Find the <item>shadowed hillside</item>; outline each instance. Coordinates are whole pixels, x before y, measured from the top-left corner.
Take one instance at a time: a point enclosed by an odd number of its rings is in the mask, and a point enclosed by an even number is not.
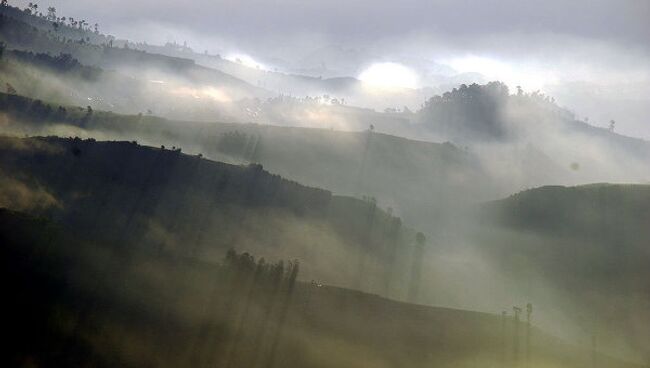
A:
[[[1,360],[5,365],[128,367],[152,366],[165,367],[193,366],[268,367],[356,367],[363,365],[386,367],[422,367],[434,365],[444,367],[473,367],[477,364],[490,367],[517,366],[525,364],[525,324],[488,314],[399,303],[363,293],[315,284],[295,283],[295,276],[305,268],[297,263],[268,263],[246,254],[231,252],[220,261],[208,263],[185,257],[143,249],[129,249],[83,240],[67,229],[23,214],[0,209],[0,230],[3,290],[10,296],[2,305],[2,311],[11,317],[1,333],[10,339]],[[531,361],[534,366],[590,367],[592,353],[552,338],[534,327],[531,337]],[[636,366],[598,355],[599,366],[609,368],[632,368]],[[517,329],[522,344],[518,364],[514,361],[512,340]]]
[[[307,279],[315,279],[332,284],[352,286],[401,298],[405,297],[404,285],[411,280],[406,268],[410,263],[415,233],[401,224],[401,220],[379,209],[374,201],[335,196],[325,190],[310,188],[268,173],[259,165],[239,166],[209,161],[200,157],[186,155],[175,149],[158,149],[143,147],[131,142],[98,142],[91,140],[48,138],[19,139],[3,137],[0,141],[0,172],[12,174],[2,183],[2,198],[6,207],[26,210],[49,217],[78,230],[84,237],[107,241],[124,248],[134,247],[175,253],[205,259],[220,259],[228,248],[244,249],[266,257],[281,258],[298,257],[310,272],[302,275]]]

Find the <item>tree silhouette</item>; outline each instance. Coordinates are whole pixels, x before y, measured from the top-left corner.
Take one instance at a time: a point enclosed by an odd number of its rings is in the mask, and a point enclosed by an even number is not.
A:
[[[56,13],[56,8],[54,7],[48,7],[47,10],[47,16],[46,18],[51,21],[55,21],[57,20]]]

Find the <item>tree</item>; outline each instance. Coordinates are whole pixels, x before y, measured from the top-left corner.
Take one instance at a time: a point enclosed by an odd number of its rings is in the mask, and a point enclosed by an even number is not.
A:
[[[616,122],[614,121],[616,120],[610,120],[608,128],[609,131],[612,132],[614,131]]]
[[[530,366],[531,360],[531,343],[532,317],[533,307],[532,303],[527,303],[526,309],[527,317],[526,343],[526,357],[527,365]]]
[[[56,8],[54,7],[48,7],[47,10],[47,19],[51,21],[56,21],[57,17],[56,16]]]
[[[521,307],[513,306],[514,319],[513,320],[514,325],[513,334],[513,353],[514,365],[516,368],[519,364],[519,316],[522,311]]]

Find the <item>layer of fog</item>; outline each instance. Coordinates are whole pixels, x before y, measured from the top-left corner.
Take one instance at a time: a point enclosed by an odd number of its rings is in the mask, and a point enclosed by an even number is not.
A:
[[[429,50],[439,39],[425,39],[417,32],[406,41],[401,38],[385,38],[360,50],[358,46],[336,47],[319,54],[319,50],[307,49],[300,56],[292,46],[272,50],[255,43],[236,47],[227,45],[212,52],[251,54],[268,68],[276,65],[288,72],[298,70],[316,75],[323,63],[332,76],[356,76],[375,62],[399,62],[417,71],[425,85],[440,83],[438,78],[454,76],[456,72],[435,60],[480,56],[479,61],[496,60],[505,66],[506,83],[535,88],[546,81],[546,75],[540,82],[535,73],[549,65],[538,65],[541,58],[548,58],[552,64],[551,86],[541,85],[541,89],[551,88],[551,94],[563,104],[578,109],[579,117],[590,116],[592,123],[604,127],[609,119],[617,120],[616,130],[648,137],[644,124],[647,114],[647,50],[604,42],[593,42],[575,37],[540,37],[539,41],[545,45],[534,54],[521,47],[522,38],[493,36],[477,41],[462,39],[457,50],[447,44],[427,55],[412,50]],[[624,143],[614,144],[616,136],[603,130],[602,135],[577,132],[559,122],[528,119],[535,112],[507,110],[503,114],[516,116],[508,121],[518,123],[511,129],[518,140],[504,143],[477,143],[433,133],[412,124],[410,116],[396,114],[398,123],[377,124],[377,130],[403,136],[440,142],[450,140],[471,152],[491,179],[489,199],[499,198],[520,190],[546,184],[578,184],[596,182],[649,182],[647,156],[626,152]],[[532,296],[518,289],[516,293],[509,290],[505,281],[509,277],[481,258],[480,244],[462,244],[468,240],[458,236],[465,229],[462,225],[447,236],[434,233],[431,239],[442,238],[441,253],[428,253],[425,261],[432,273],[423,278],[432,285],[430,294],[422,300],[427,303],[497,312],[501,309],[531,300],[542,307],[540,322],[546,318],[555,331],[573,330],[569,315],[547,312],[562,303],[540,276],[540,286]],[[292,98],[262,117],[229,113],[221,115],[211,109],[205,114],[191,112],[202,107],[187,102],[208,95],[210,109],[223,96],[205,85],[156,70],[131,72],[125,69],[123,73],[139,76],[153,84],[141,92],[155,100],[122,112],[136,113],[152,109],[152,113],[180,119],[209,121],[232,117],[241,122],[251,121],[266,124],[328,128],[357,131],[366,129],[369,121],[334,113],[340,106],[329,107],[331,98],[324,105],[318,100],[296,107]],[[593,93],[593,84],[603,85],[605,103],[583,102],[584,92],[572,92],[576,83],[583,84]],[[294,45],[320,44],[331,41],[318,35],[303,35],[292,41]],[[420,95],[398,103],[388,95],[389,107],[413,104],[418,107],[424,98]],[[365,99],[361,96],[337,95],[363,107],[378,101]],[[162,144],[157,139],[119,134],[125,139],[137,139],[155,145]],[[513,73],[509,68],[524,65],[520,53],[525,53],[531,67]],[[78,130],[69,132],[59,125],[57,134],[81,135]],[[339,57],[340,50],[359,55],[348,59]],[[157,85],[173,85],[161,93],[153,93]],[[419,219],[418,227],[434,226],[427,219]],[[151,29],[147,29],[143,36],[133,38],[150,40]],[[208,38],[195,48],[214,43],[213,38]],[[189,147],[191,153],[204,152],[203,147]],[[124,91],[116,89],[105,94],[115,97]],[[326,92],[315,89],[306,92],[318,96]],[[379,197],[379,203],[392,203],[393,199]],[[405,216],[410,208],[395,206]],[[618,107],[627,105],[631,100],[635,110]],[[183,98],[167,93],[178,89]],[[551,51],[555,44],[565,45],[558,51]],[[117,137],[111,133],[103,134],[104,139]],[[257,111],[258,103],[246,109]],[[86,136],[98,136],[95,132],[87,131]],[[527,81],[522,79],[531,73],[535,74]],[[467,219],[459,218],[458,223],[466,224]],[[526,43],[532,43],[529,35],[525,35]],[[382,43],[391,44],[388,50]],[[337,63],[328,60],[342,60]]]

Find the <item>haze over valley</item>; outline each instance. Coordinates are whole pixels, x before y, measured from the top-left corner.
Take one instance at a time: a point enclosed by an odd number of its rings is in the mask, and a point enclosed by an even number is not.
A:
[[[650,77],[650,4],[638,1],[460,2],[446,1],[368,2],[216,1],[105,3],[53,0],[49,3],[3,1],[0,5],[0,247],[6,303],[8,349],[0,357],[5,367],[93,366],[212,367],[592,367],[647,367],[650,363]]]

